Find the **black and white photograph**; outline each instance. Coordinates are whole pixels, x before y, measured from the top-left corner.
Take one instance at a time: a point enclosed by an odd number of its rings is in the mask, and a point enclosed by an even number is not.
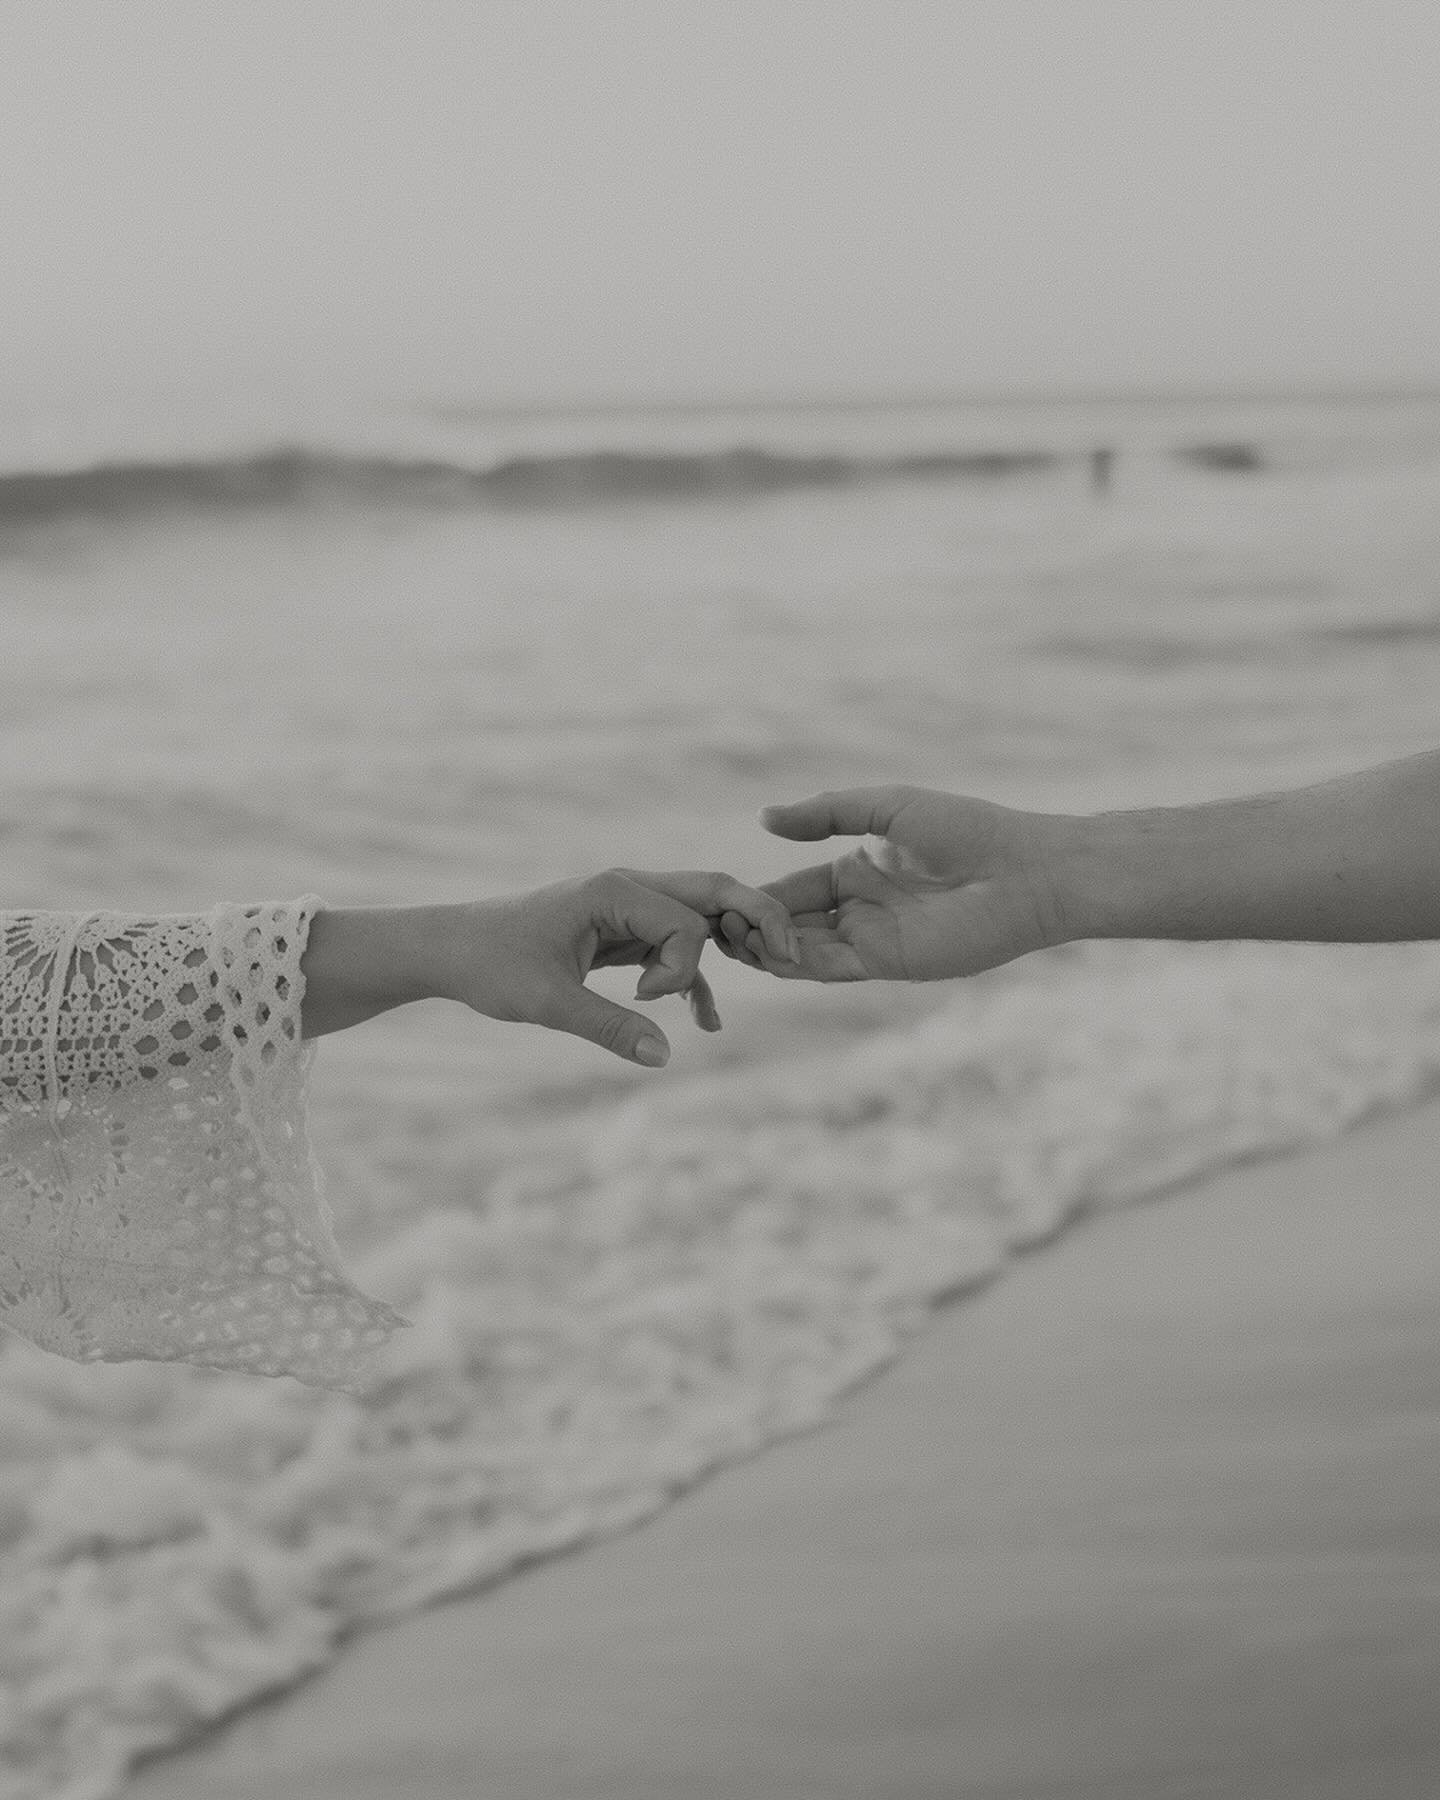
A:
[[[1440,6],[1408,0],[0,0],[0,1800],[1440,1800]]]

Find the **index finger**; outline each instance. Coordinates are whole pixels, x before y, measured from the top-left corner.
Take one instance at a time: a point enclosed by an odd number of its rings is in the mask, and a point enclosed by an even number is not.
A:
[[[813,841],[835,835],[887,835],[891,823],[914,791],[901,785],[828,791],[797,802],[766,806],[761,813],[761,822],[767,830],[779,836],[802,841]]]
[[[728,912],[739,913],[761,932],[769,952],[779,960],[794,961],[799,951],[785,906],[768,891],[753,888],[724,873],[708,871],[671,871],[651,872],[624,869],[622,873],[630,879],[665,894],[711,919]]]
[[[596,881],[595,888],[603,898],[604,919],[618,937],[650,945],[658,954],[648,973],[663,972],[664,978],[656,987],[656,991],[686,991],[692,986],[699,972],[701,954],[708,939],[708,922],[700,913],[669,894],[634,878],[629,871],[614,871]]]

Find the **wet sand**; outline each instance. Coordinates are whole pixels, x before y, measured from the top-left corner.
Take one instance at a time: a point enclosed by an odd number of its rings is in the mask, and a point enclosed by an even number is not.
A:
[[[147,1764],[126,1790],[129,1800],[777,1800],[1431,1800],[1440,1794],[1440,1107],[1432,1105],[1300,1156],[1241,1169],[1143,1208],[1083,1224],[941,1318],[899,1364],[848,1400],[832,1425],[713,1478],[642,1529],[353,1642],[337,1664],[282,1700],[255,1708],[194,1749]]]

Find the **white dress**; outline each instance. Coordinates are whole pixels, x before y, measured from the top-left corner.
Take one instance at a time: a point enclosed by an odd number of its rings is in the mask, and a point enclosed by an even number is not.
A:
[[[302,956],[318,899],[312,894],[290,904],[220,904],[204,915],[42,912],[0,913],[0,1323],[45,1349],[78,1361],[146,1359],[189,1362],[360,1392],[373,1372],[373,1354],[405,1320],[390,1307],[359,1292],[343,1273],[306,1124],[306,1082],[315,1046],[301,1042]]]

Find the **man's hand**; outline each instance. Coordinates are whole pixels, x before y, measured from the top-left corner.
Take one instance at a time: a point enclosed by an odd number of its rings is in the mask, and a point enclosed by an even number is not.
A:
[[[723,913],[715,940],[730,956],[783,978],[830,982],[871,979],[921,981],[974,974],[1061,939],[1058,911],[1046,874],[1043,834],[1059,821],[933,790],[896,786],[845,790],[765,809],[761,818],[767,830],[786,838],[810,842],[836,835],[865,835],[866,842],[835,860],[789,874],[761,890],[784,904],[799,931],[799,962],[784,963],[739,909]]]
[[[583,983],[593,967],[643,964],[635,997],[646,1001],[671,993],[686,993],[696,1022],[706,1031],[721,1029],[713,995],[699,967],[702,948],[724,913],[754,932],[777,967],[794,967],[787,959],[799,946],[782,902],[721,874],[702,872],[646,872],[619,869],[516,896],[434,908],[426,935],[427,992],[461,1001],[484,1015],[508,1022],[532,1023],[584,1037],[629,1060],[656,1067],[668,1060],[669,1042],[653,1022],[592,992]]]

